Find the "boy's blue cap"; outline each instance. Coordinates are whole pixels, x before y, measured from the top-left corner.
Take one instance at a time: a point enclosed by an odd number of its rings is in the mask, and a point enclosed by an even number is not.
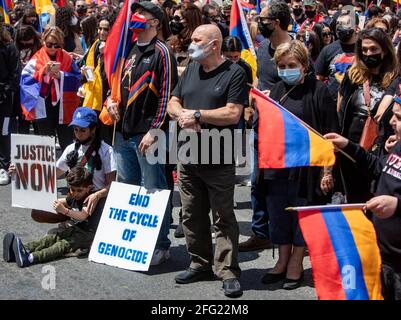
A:
[[[97,123],[97,117],[98,119],[97,113],[93,110],[89,108],[85,107],[78,107],[75,111],[73,115],[73,118],[69,126],[73,126],[74,125],[82,128],[86,128],[92,125],[98,124]]]
[[[394,102],[401,105],[401,97],[397,96],[394,97]]]

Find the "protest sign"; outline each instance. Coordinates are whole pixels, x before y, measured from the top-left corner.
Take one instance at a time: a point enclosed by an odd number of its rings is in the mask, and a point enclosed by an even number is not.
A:
[[[130,270],[141,271],[147,271],[149,267],[169,198],[170,190],[147,190],[143,187],[121,183],[113,182],[110,188],[99,225],[93,242],[88,260]]]
[[[16,173],[13,177],[11,182],[12,194],[12,206],[26,208],[42,210],[53,212],[53,202],[57,199],[56,174],[55,159],[56,161],[55,141],[55,137],[29,135],[11,134],[11,162],[16,166]]]

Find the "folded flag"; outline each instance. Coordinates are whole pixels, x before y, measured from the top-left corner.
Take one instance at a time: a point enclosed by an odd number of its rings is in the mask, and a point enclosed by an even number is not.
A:
[[[334,146],[331,141],[326,140],[314,130],[290,112],[276,102],[255,89],[250,89],[255,101],[259,116],[258,133],[258,152],[259,168],[275,168],[277,169],[284,168],[310,166],[332,166],[335,162]]]
[[[360,205],[340,205],[293,208],[298,211],[299,224],[309,251],[315,288],[318,298],[326,300],[382,300],[381,287],[381,257],[373,224],[365,217]]]
[[[257,65],[256,60],[256,55],[246,20],[241,5],[240,0],[233,0],[232,5],[230,19],[230,24],[229,28],[231,36],[235,36],[239,38],[241,42],[242,48],[241,54],[241,58],[245,61],[251,66],[252,70],[253,77],[257,76],[256,75],[256,69]]]
[[[26,120],[42,119],[47,117],[46,110],[45,97],[49,91],[53,107],[59,106],[59,115],[58,124],[68,124],[71,122],[73,113],[79,104],[79,98],[76,94],[80,85],[80,79],[81,73],[77,66],[69,54],[63,50],[57,51],[56,61],[60,63],[60,79],[53,79],[45,72],[46,66],[50,59],[43,47],[34,54],[34,55],[22,71],[20,82],[20,97],[22,110]]]

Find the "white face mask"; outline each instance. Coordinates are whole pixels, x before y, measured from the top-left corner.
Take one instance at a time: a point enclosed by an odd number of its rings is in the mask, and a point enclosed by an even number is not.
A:
[[[212,44],[214,40],[213,40],[208,43],[204,45],[196,45],[195,43],[191,43],[189,47],[188,48],[188,53],[190,58],[195,61],[199,61],[204,59],[208,57],[212,52],[210,51],[207,53],[204,52],[204,48],[205,49]]]
[[[74,26],[78,24],[78,18],[74,15],[73,17],[72,15],[71,21],[71,25]]]

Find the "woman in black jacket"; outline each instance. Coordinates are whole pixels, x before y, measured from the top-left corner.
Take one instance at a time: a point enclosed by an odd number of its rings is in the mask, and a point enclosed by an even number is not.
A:
[[[0,23],[0,106],[0,185],[5,185],[9,183],[9,177],[7,171],[10,163],[11,139],[11,125],[16,115],[16,109],[14,106],[15,93],[17,92],[19,81],[19,55],[16,46],[13,44],[11,36],[7,30],[4,23]]]
[[[346,73],[340,87],[338,101],[338,107],[341,129],[341,134],[355,143],[359,143],[366,121],[370,117],[375,117],[379,105],[392,81],[396,78],[398,71],[397,67],[398,63],[391,41],[387,34],[383,30],[376,28],[363,30],[359,35],[355,47],[356,54],[354,63]],[[372,180],[354,164],[348,160],[340,157],[342,174],[344,178],[347,197],[350,202],[364,202],[372,196],[371,184]]]
[[[325,195],[333,186],[333,179],[331,173],[331,168],[311,168],[264,169],[264,177],[267,188],[266,201],[270,224],[270,238],[274,244],[279,245],[279,258],[276,264],[262,279],[262,283],[269,284],[285,279],[283,289],[295,289],[301,284],[303,272],[304,241],[298,223],[297,214],[285,212],[285,207],[300,205],[324,203],[328,200]],[[280,45],[276,50],[274,57],[278,70],[278,74],[282,80],[273,86],[270,93],[270,97],[322,134],[333,131],[338,131],[338,122],[335,104],[324,84],[313,77],[307,76],[308,62],[308,53],[303,43],[297,40],[292,40],[291,42]]]

